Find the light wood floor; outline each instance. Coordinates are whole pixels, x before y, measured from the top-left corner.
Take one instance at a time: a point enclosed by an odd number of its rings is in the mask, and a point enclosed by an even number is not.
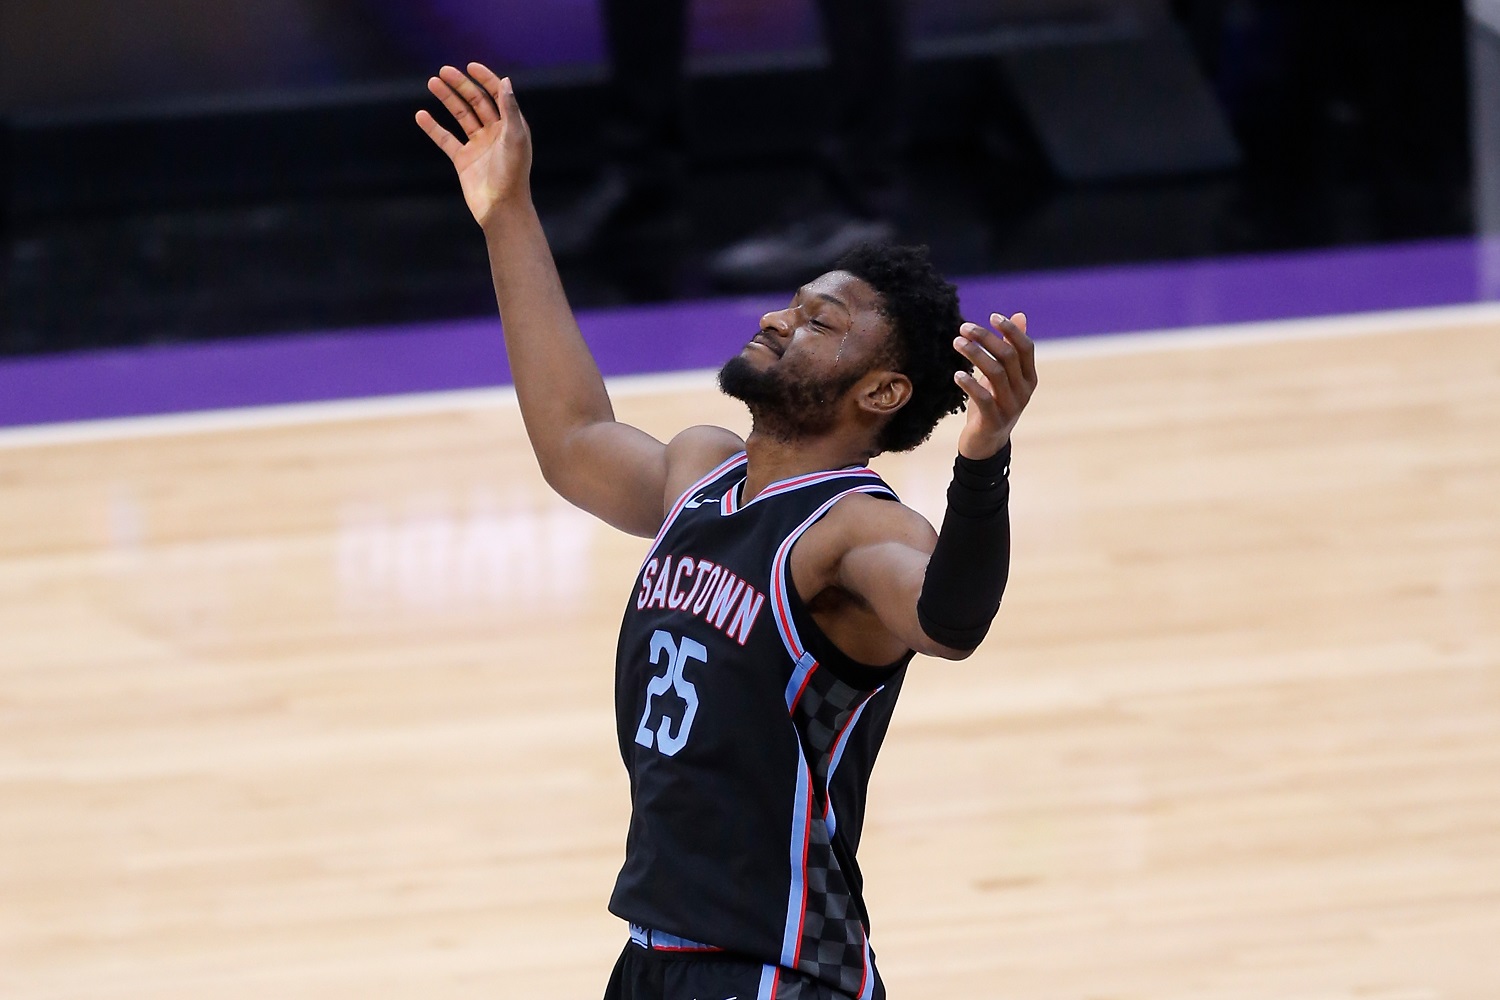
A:
[[[882,967],[895,1000],[1407,1000],[1500,998],[1500,323],[1455,318],[1411,329],[1135,350],[1044,350],[1041,391],[1016,438],[1014,573],[1003,614],[983,652],[962,664],[917,661],[876,777],[863,857]],[[544,491],[508,403],[421,414],[0,449],[0,998],[46,998],[597,998],[625,935],[603,907],[622,848],[627,790],[614,745],[610,699],[614,630],[644,543],[595,525]],[[620,414],[664,435],[687,422],[743,420],[704,385],[621,397]],[[916,454],[876,464],[915,506],[938,515],[955,427]]]

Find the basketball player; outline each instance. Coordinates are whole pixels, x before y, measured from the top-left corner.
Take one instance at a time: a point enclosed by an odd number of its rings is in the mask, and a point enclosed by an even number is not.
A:
[[[992,331],[960,320],[954,288],[935,275],[921,250],[866,247],[798,290],[787,308],[767,313],[748,344],[720,372],[721,388],[747,403],[753,420],[748,439],[717,427],[690,427],[665,444],[614,419],[606,388],[571,313],[529,195],[530,137],[508,80],[473,62],[465,73],[446,66],[428,84],[466,133],[462,142],[422,110],[416,120],[456,167],[467,204],[483,229],[523,419],[544,477],[563,497],[620,529],[654,540],[632,589],[621,630],[616,667],[617,726],[633,804],[624,862],[609,907],[632,926],[607,990],[610,1000],[836,1000],[881,998],[856,860],[869,775],[913,652],[954,659],[968,656],[988,630],[1006,583],[1009,555],[1007,464],[1011,431],[1037,383],[1024,316],[991,316]],[[968,401],[941,533],[904,505],[865,463],[880,452],[913,448]]]

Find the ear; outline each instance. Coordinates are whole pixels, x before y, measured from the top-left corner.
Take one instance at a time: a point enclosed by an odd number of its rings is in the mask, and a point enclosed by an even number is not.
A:
[[[907,376],[898,372],[877,370],[868,376],[859,396],[860,408],[878,417],[889,417],[905,405],[912,396],[912,383]]]

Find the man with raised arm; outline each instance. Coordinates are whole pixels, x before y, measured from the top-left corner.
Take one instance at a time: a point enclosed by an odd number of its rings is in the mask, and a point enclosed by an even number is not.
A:
[[[615,715],[633,800],[626,855],[609,907],[630,924],[630,936],[609,983],[606,1000],[834,1000],[885,996],[870,946],[857,854],[869,776],[913,653],[959,660],[977,648],[1000,604],[1009,565],[1008,470],[1010,434],[1038,381],[1024,315],[990,317],[991,330],[961,320],[955,291],[914,248],[861,248],[796,292],[787,308],[767,313],[747,344],[719,373],[721,389],[748,404],[753,426],[746,440],[718,427],[689,427],[666,444],[615,420],[607,391],[568,305],[529,194],[530,137],[509,81],[473,62],[465,72],[446,66],[428,84],[465,133],[461,141],[421,110],[416,121],[454,164],[469,208],[485,233],[508,352],[524,423],[545,479],[564,498],[624,531],[654,539],[628,599],[617,652]],[[941,532],[898,500],[866,463],[878,453],[916,448],[945,414],[967,409]]]

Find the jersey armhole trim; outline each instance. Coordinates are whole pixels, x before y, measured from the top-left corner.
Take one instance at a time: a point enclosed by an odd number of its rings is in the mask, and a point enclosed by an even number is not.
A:
[[[697,480],[681,493],[665,518],[641,564],[644,567],[654,555],[664,537],[694,494],[712,482],[731,471],[738,465],[747,461],[747,454],[742,450],[724,461]]]
[[[801,535],[820,519],[840,500],[853,493],[878,494],[892,500],[896,499],[896,494],[882,483],[851,487],[836,494],[818,508],[783,540],[773,560],[770,582],[773,617],[784,646],[794,662],[800,662],[809,653],[798,629],[794,607],[806,609],[800,597],[794,593],[789,578],[789,557],[792,548]],[[824,662],[836,658],[825,655],[831,651],[839,654],[837,667],[849,666],[861,671],[878,672],[872,676],[872,687],[884,682],[909,661],[910,655],[891,664],[878,666],[863,664],[844,654],[830,640],[824,643]],[[835,667],[836,677],[841,671]]]

